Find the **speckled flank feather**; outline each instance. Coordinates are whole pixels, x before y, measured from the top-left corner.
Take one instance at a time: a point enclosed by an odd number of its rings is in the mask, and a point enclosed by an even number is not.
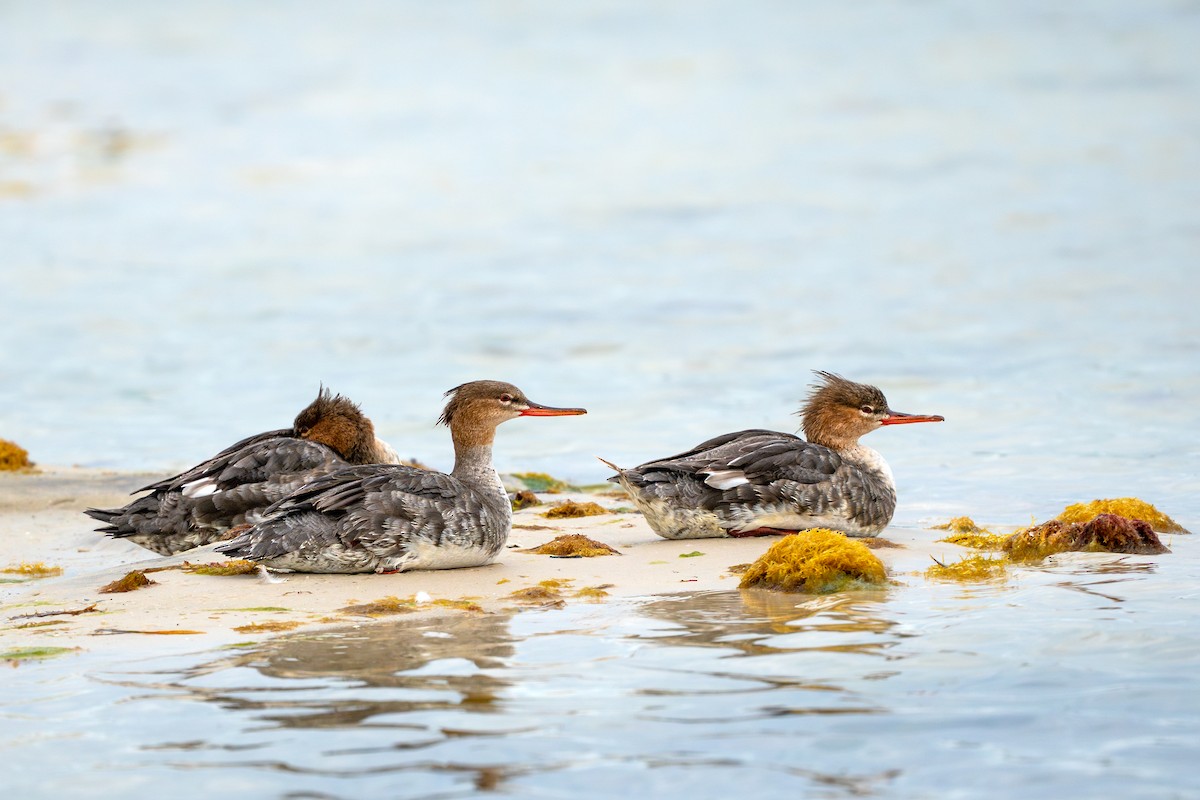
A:
[[[497,486],[484,488],[467,484],[450,475],[402,466],[372,465],[341,470],[312,482],[272,508],[252,530],[218,548],[225,555],[257,561],[277,569],[334,573],[391,572],[412,569],[435,569],[482,565],[492,560],[505,544],[511,523],[511,507],[496,476]]]
[[[618,472],[611,480],[623,485],[657,534],[672,539],[735,536],[761,530],[789,531],[820,527],[833,529],[857,536],[875,536],[888,525],[898,502],[891,470],[878,452],[858,443],[858,437],[880,426],[890,412],[883,394],[875,387],[855,383],[828,373],[818,373],[820,382],[803,408],[804,428],[811,442],[789,433],[749,429],[713,438],[686,452]]]
[[[294,428],[267,432],[244,439],[188,471],[140,489],[149,493],[118,509],[88,509],[85,513],[106,525],[97,530],[118,538],[124,538],[160,554],[169,555],[223,539],[231,526],[257,522],[266,508],[314,478],[356,462],[345,457],[392,462],[398,461],[393,450],[375,438],[373,427],[352,402],[325,390],[298,416]]]

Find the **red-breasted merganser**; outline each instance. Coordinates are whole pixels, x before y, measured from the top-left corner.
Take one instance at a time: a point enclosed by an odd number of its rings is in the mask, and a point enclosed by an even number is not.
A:
[[[107,525],[97,530],[117,538],[124,538],[163,555],[170,555],[226,538],[228,529],[258,520],[266,508],[312,479],[348,465],[400,462],[394,450],[376,437],[373,424],[351,400],[322,388],[314,401],[297,415],[292,428],[266,432],[244,439],[185,472],[135,491],[150,493],[119,509],[88,509],[84,513]]]
[[[490,562],[502,549],[511,530],[512,510],[506,491],[492,463],[492,446],[497,425],[520,416],[557,416],[586,414],[583,408],[554,408],[532,403],[516,386],[496,380],[466,383],[445,393],[450,398],[438,422],[450,428],[456,458],[451,474],[403,466],[373,465],[345,468],[313,481],[273,506],[255,527],[216,549],[225,555],[255,561],[274,569],[322,573],[396,572],[417,569],[444,569],[477,566]]]
[[[892,518],[897,502],[892,472],[880,454],[858,442],[860,437],[884,425],[944,421],[943,416],[906,414],[890,410],[886,398],[877,387],[853,382],[828,372],[817,372],[818,380],[800,413],[806,440],[792,434],[763,430],[748,430],[715,437],[686,452],[626,470],[604,461],[619,473],[609,480],[624,486],[655,532],[668,539],[735,537],[790,533],[816,527],[836,529],[853,536],[873,537],[883,530]]]

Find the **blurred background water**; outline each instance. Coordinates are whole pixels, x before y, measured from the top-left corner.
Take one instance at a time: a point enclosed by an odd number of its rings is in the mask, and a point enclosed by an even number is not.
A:
[[[481,376],[514,381],[541,403],[588,406],[587,419],[521,422],[502,429],[496,456],[501,469],[535,469],[590,483],[608,474],[592,455],[630,464],[680,450],[716,433],[748,427],[787,428],[815,368],[881,385],[896,409],[945,414],[946,425],[876,434],[901,483],[901,520],[914,503],[954,504],[1009,521],[1084,495],[1145,494],[1196,516],[1197,395],[1200,214],[1200,6],[1193,2],[1116,3],[766,2],[148,3],[4,3],[0,11],[0,228],[5,324],[0,327],[0,434],[24,445],[40,463],[158,471],[186,468],[246,434],[286,425],[323,383],[358,400],[399,452],[448,469],[449,437],[433,427],[444,389]]]
[[[541,403],[589,407],[582,419],[518,421],[500,430],[496,464],[592,483],[607,474],[594,455],[631,465],[742,427],[789,429],[814,368],[881,385],[897,410],[944,414],[948,422],[872,435],[898,475],[900,526],[966,512],[985,522],[1020,524],[1094,497],[1141,495],[1195,530],[1200,521],[1195,399],[1200,392],[1200,49],[1198,2],[578,2],[4,2],[0,4],[0,431],[43,463],[157,472],[185,468],[247,434],[286,425],[323,383],[358,400],[401,454],[449,468],[449,437],[433,427],[444,389],[480,377],[512,380]],[[802,791],[813,797],[1197,797],[1187,764],[1196,740],[1196,557],[1188,537],[1176,537],[1174,554],[1124,568],[1092,562],[1026,571],[1006,585],[967,590],[919,581],[881,596],[764,608],[730,593],[284,639],[239,657],[200,652],[142,664],[60,660],[15,672],[3,711],[13,790],[25,796],[106,796],[169,784],[178,798],[249,791],[288,797],[611,796],[637,784],[656,796]],[[45,766],[70,762],[95,778],[60,783]]]

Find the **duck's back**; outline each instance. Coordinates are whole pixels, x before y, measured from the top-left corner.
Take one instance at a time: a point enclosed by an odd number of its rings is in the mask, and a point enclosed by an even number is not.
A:
[[[259,434],[238,442],[191,469],[138,490],[150,492],[120,509],[88,509],[86,514],[106,524],[99,531],[131,541],[159,553],[171,554],[222,539],[229,528],[245,523],[255,523],[267,508],[307,482],[347,464],[333,449],[323,444],[299,438],[288,428]]]

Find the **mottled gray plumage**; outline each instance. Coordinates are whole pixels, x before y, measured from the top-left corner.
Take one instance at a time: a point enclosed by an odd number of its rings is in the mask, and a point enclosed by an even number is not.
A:
[[[314,478],[351,464],[398,461],[393,450],[375,438],[373,425],[350,400],[322,389],[317,399],[298,415],[293,428],[267,432],[243,439],[202,463],[182,473],[137,490],[147,494],[118,509],[87,509],[85,513],[106,525],[98,530],[117,538],[124,538],[165,556],[223,539],[230,527],[258,521],[265,509]]]
[[[553,409],[530,402],[517,387],[499,381],[477,381],[452,389],[440,422],[450,427],[455,449],[455,465],[451,475],[403,466],[371,465],[341,469],[313,481],[271,507],[255,526],[217,549],[225,555],[260,562],[275,569],[327,573],[395,572],[413,569],[443,569],[487,564],[502,550],[511,527],[511,508],[504,488],[490,460],[496,425],[519,416],[544,416],[585,413],[582,409]]]
[[[511,525],[511,507],[502,487],[478,487],[446,474],[404,466],[370,465],[341,469],[309,483],[272,507],[254,528],[217,549],[227,556],[263,562],[277,569],[334,573],[390,572],[416,568],[437,568],[421,559],[422,554],[449,553],[480,564],[492,560],[504,545]]]
[[[754,535],[826,527],[859,536],[874,536],[886,527],[896,508],[896,492],[890,469],[878,453],[858,443],[859,437],[883,425],[941,419],[893,412],[878,388],[824,372],[801,412],[808,441],[792,434],[763,430],[746,430],[715,437],[686,452],[623,470],[610,480],[624,486],[655,531],[666,538],[698,538]]]

